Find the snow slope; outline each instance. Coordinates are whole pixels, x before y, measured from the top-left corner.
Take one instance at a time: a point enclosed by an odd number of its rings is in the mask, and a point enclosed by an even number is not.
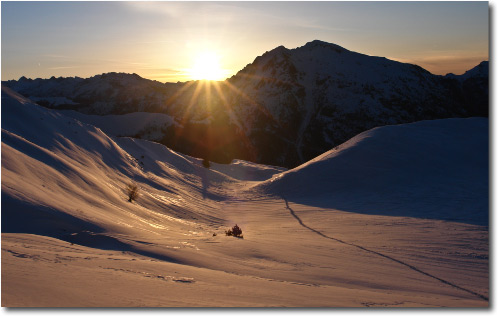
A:
[[[265,182],[284,170],[237,160],[230,165],[212,164],[210,170],[202,167],[201,160],[177,153],[157,143],[129,138],[111,138],[98,128],[36,105],[8,89],[2,89],[2,306],[135,306],[346,306],[357,307],[380,306],[488,306],[488,226],[444,220],[365,214],[337,209],[333,205],[321,206],[294,203],[288,195],[286,200],[264,193]],[[140,198],[132,203],[128,202],[124,187],[132,181],[140,186]],[[224,236],[224,231],[236,223],[243,229],[244,239]],[[301,183],[302,187],[314,187],[315,178],[307,178]],[[283,180],[306,169],[284,172]],[[438,205],[444,200],[433,200]]]
[[[451,220],[482,225],[488,225],[489,160],[488,137],[489,130],[488,119],[481,118],[424,121],[408,124],[379,127],[362,133],[335,148],[296,168],[275,176],[258,186],[266,192],[277,195],[292,201],[304,201],[308,204],[332,207],[341,210],[370,214],[405,216]]]
[[[177,124],[172,117],[165,114],[157,113],[138,112],[119,115],[88,115],[71,110],[60,112],[66,116],[71,117],[77,120],[97,127],[107,134],[117,136],[128,136],[133,137],[137,135],[141,135],[145,139],[153,141],[160,141],[165,135],[164,130],[173,125],[177,125]]]

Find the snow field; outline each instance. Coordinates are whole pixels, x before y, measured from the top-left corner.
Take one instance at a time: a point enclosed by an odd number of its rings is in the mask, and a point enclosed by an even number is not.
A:
[[[182,155],[156,143],[128,138],[111,138],[99,129],[33,104],[7,89],[2,89],[2,106],[2,125],[2,306],[114,306],[327,306],[331,307],[394,306],[488,306],[488,226],[466,215],[470,205],[478,206],[477,219],[482,220],[484,179],[482,133],[487,127],[483,121],[444,120],[410,126],[404,136],[423,133],[412,157],[400,150],[400,157],[384,138],[399,134],[374,130],[292,171],[235,160],[231,165],[212,164],[210,169],[204,168],[200,159]],[[455,157],[439,175],[432,169],[426,171],[444,179],[464,165],[469,169],[447,180],[461,179],[457,186],[469,197],[454,218],[443,218],[447,212],[417,215],[405,210],[401,199],[397,213],[392,211],[393,176],[408,162],[415,167],[439,162],[446,146],[453,156],[452,142],[434,143],[433,153],[440,155],[433,161],[419,160],[424,141],[454,133],[456,124],[470,147],[473,139],[477,144],[467,159]],[[362,145],[367,140],[375,141],[367,149],[382,144],[382,152],[397,164],[380,165],[383,157],[373,155]],[[129,204],[124,188],[131,180],[139,185],[141,195],[137,201]],[[349,208],[342,208],[341,200],[328,197],[328,188],[354,198]],[[244,240],[225,236],[223,231],[236,223],[243,229]],[[373,185],[384,195],[370,199],[367,193]],[[447,207],[447,199],[433,199],[434,209]],[[367,181],[355,184],[361,172],[371,172]],[[377,179],[389,166],[394,168],[385,181]],[[376,212],[366,212],[362,207],[373,202]],[[359,155],[371,159],[367,164],[355,164],[360,162]],[[395,182],[404,189],[413,182]],[[455,191],[449,188],[444,194],[454,198]],[[475,181],[472,191],[464,180]],[[443,130],[438,134],[430,134],[434,128]],[[417,185],[425,179],[419,174]]]

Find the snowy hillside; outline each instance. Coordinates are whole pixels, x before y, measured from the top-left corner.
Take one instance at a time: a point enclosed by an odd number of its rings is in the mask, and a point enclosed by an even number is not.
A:
[[[68,109],[87,114],[110,115],[144,112],[161,113],[173,118],[180,124],[163,132],[162,143],[177,151],[194,156],[227,163],[234,159],[239,159],[291,168],[306,162],[362,132],[378,126],[413,122],[422,120],[459,117],[488,116],[489,78],[488,62],[484,62],[461,76],[450,75],[442,76],[434,75],[418,66],[350,51],[337,45],[316,40],[291,50],[281,46],[262,54],[231,78],[217,83],[198,81],[164,84],[142,78],[135,74],[112,73],[99,75],[86,79],[79,78],[21,79],[8,81],[3,84],[49,108]],[[150,140],[157,140],[158,133],[143,134]]]
[[[213,163],[207,170],[200,159],[177,153],[160,144],[139,139],[111,137],[98,128],[36,104],[7,88],[2,88],[2,306],[101,306],[111,307],[206,306],[315,306],[356,307],[385,306],[480,307],[489,305],[488,226],[468,220],[442,219],[405,212],[391,213],[389,201],[384,205],[376,204],[378,212],[363,215],[361,204],[373,200],[367,195],[358,197],[356,187],[346,188],[358,179],[353,162],[365,165],[357,167],[373,179],[378,179],[378,171],[388,169],[380,160],[388,157],[397,169],[414,165],[402,175],[414,174],[423,165],[434,173],[429,180],[451,178],[458,189],[445,191],[429,200],[433,207],[447,207],[447,199],[459,199],[465,207],[474,200],[477,212],[487,201],[487,185],[481,177],[486,167],[487,149],[482,146],[487,139],[485,120],[446,120],[391,127],[370,131],[344,145],[344,149],[320,157],[292,171],[238,160],[226,166]],[[339,209],[324,193],[324,176],[335,170],[328,164],[344,156],[352,159],[349,168],[342,161],[344,187],[328,182],[328,186],[357,198],[351,209]],[[430,138],[434,154],[459,153],[458,145],[465,144],[472,155],[457,158],[446,167],[417,151],[425,148],[423,143]],[[415,147],[412,152],[385,148],[396,137],[388,129],[406,129],[401,140],[410,140]],[[369,138],[373,139],[372,149],[381,144],[387,156],[357,158],[354,151],[364,151]],[[139,199],[129,203],[125,188],[132,181],[139,186]],[[229,237],[223,232],[237,223],[242,228],[244,238]],[[389,192],[394,186],[390,179],[376,182],[378,192]],[[372,183],[367,181],[359,188],[368,190]],[[285,199],[276,196],[286,187]],[[415,178],[420,185],[424,181],[422,174]],[[295,189],[297,177],[301,181],[299,190]],[[407,193],[403,201],[412,201]]]
[[[175,125],[178,125],[173,118],[167,115],[159,113],[136,112],[120,115],[89,115],[70,110],[62,111],[60,112],[66,116],[71,117],[77,120],[97,127],[109,135],[122,136],[126,136],[146,139],[152,141],[160,141],[168,134],[167,129]]]
[[[54,111],[50,111],[32,103],[6,88],[2,88],[2,117],[9,119],[2,122],[2,194],[16,197],[21,200],[62,210],[77,218],[78,209],[67,209],[68,205],[90,204],[97,208],[103,205],[115,205],[118,209],[128,205],[122,198],[126,184],[133,181],[141,184],[149,197],[141,199],[145,206],[167,210],[177,217],[185,216],[173,213],[178,209],[175,204],[181,204],[189,196],[196,203],[205,203],[204,199],[207,194],[214,200],[223,198],[210,183],[235,181],[230,176],[230,170],[222,167],[222,172],[216,172],[216,164],[210,169],[203,168],[199,159],[176,153],[159,144],[130,138],[112,139],[99,129]],[[246,174],[258,173],[260,178],[269,177],[283,169],[250,164],[245,164]],[[103,214],[92,220],[93,224],[101,226],[108,220],[110,225],[115,225],[114,219],[102,219]],[[23,216],[22,212],[10,213],[6,210],[1,216]],[[32,174],[39,178],[33,182]]]
[[[379,127],[362,133],[316,158],[296,168],[275,176],[258,187],[268,193],[275,194],[290,201],[368,214],[404,216],[450,220],[483,225],[488,225],[489,156],[488,141],[489,128],[487,119],[481,118],[424,121],[408,124]]]

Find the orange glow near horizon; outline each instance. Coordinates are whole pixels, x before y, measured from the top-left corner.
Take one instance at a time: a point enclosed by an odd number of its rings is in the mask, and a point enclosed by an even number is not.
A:
[[[264,53],[282,45],[289,49],[300,47],[313,40],[318,40],[339,45],[351,51],[416,64],[435,74],[444,75],[450,72],[458,75],[489,59],[489,3],[485,1],[389,1],[385,2],[329,1],[308,2],[292,1],[262,2],[243,2],[123,1],[3,1],[2,6],[2,80],[17,80],[23,76],[28,78],[75,77],[89,78],[98,74],[111,72],[136,73],[144,78],[166,82],[185,82],[193,80],[223,80],[235,74]]]

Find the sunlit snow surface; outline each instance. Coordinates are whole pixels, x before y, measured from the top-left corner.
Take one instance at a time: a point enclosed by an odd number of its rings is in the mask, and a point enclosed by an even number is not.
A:
[[[431,121],[377,128],[361,134],[342,145],[293,170],[239,161],[226,165],[212,163],[209,169],[203,168],[201,160],[174,152],[157,143],[129,138],[111,138],[99,129],[54,111],[40,107],[6,89],[2,90],[2,306],[329,306],[333,307],[440,306],[463,307],[488,306],[488,120],[479,118]],[[140,186],[139,200],[129,203],[124,188],[132,181]],[[224,231],[237,223],[243,230],[244,239],[225,236]]]

